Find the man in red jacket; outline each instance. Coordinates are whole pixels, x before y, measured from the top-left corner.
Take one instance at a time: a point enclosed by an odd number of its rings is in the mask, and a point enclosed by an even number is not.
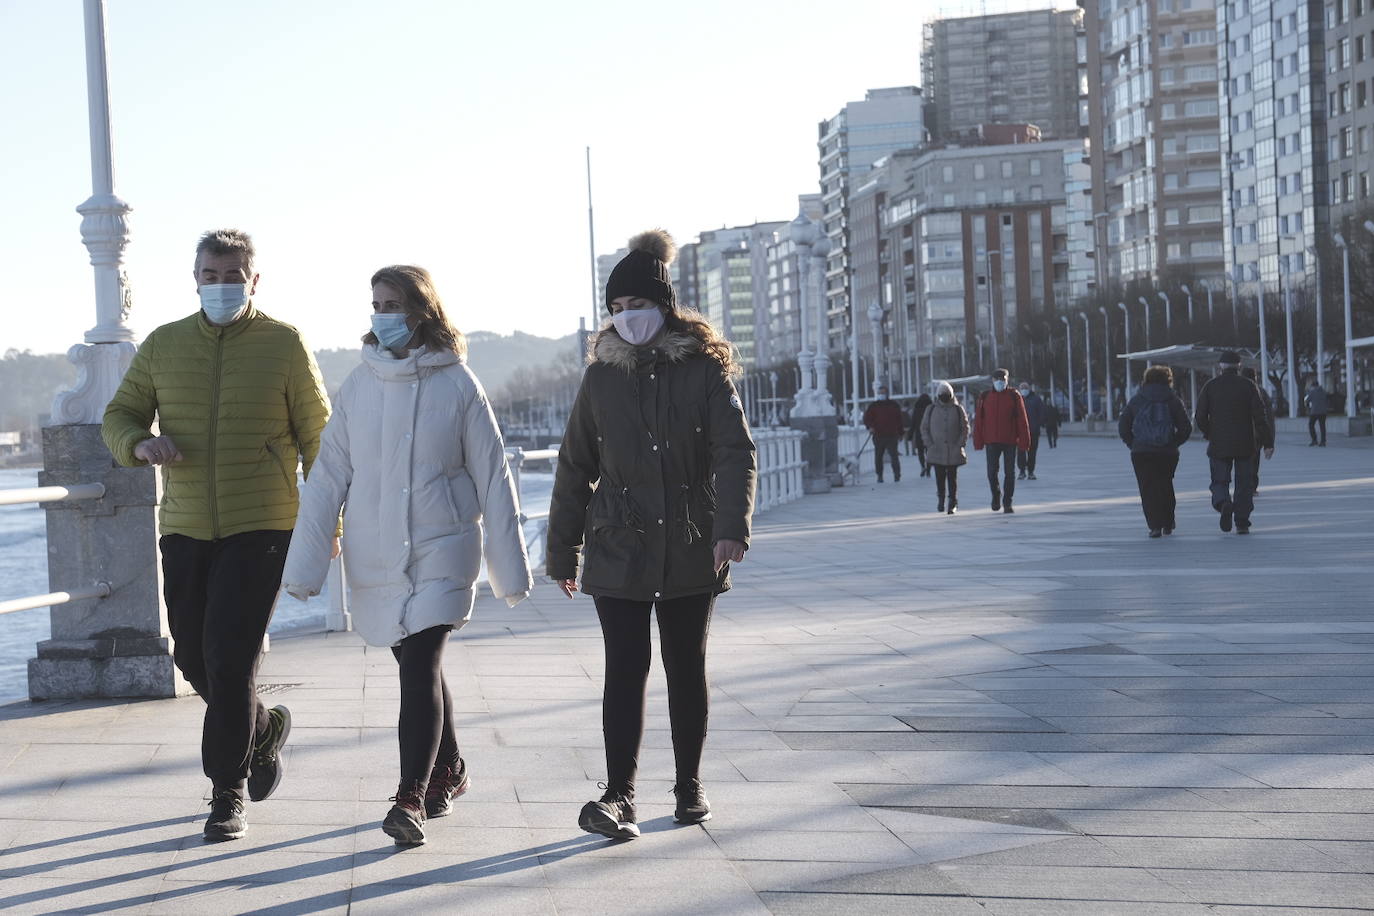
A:
[[[883,454],[889,452],[895,482],[900,480],[901,471],[898,453],[898,443],[904,429],[904,420],[901,408],[895,401],[887,397],[888,391],[884,383],[874,387],[877,399],[867,408],[863,417],[863,423],[871,432],[874,448],[876,473],[878,482],[883,482]]]
[[[1014,473],[1017,450],[1028,451],[1030,446],[1030,431],[1024,403],[1018,391],[1007,387],[1008,371],[1002,367],[993,371],[993,390],[985,392],[977,403],[974,421],[973,440],[975,450],[983,450],[986,445],[987,472],[991,493],[991,507],[994,512],[1000,510],[1007,514],[1013,513],[1012,503],[1015,483]],[[999,489],[998,472],[999,461],[1003,467],[1003,482]]]

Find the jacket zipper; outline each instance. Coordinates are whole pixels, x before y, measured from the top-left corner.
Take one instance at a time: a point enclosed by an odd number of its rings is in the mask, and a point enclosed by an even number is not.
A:
[[[222,353],[223,347],[223,330],[216,329],[216,346],[212,374],[212,395],[210,415],[209,456],[209,498],[212,540],[219,540],[219,524],[216,494],[216,449],[218,410],[220,393]]]

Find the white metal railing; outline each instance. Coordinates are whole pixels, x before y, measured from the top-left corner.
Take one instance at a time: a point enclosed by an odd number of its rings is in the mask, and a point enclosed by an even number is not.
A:
[[[803,494],[803,472],[807,463],[801,458],[801,446],[807,435],[804,431],[788,429],[757,429],[752,432],[756,448],[757,488],[755,511],[763,511],[800,498]]]
[[[69,486],[56,486],[0,490],[0,505],[57,502],[103,498],[106,491],[102,483],[89,483]],[[0,602],[0,615],[37,608],[57,606],[75,601],[108,597],[112,588],[107,582],[99,582],[92,585]]]

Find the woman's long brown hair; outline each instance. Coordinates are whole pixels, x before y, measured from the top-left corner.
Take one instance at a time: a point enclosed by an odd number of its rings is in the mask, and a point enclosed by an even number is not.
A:
[[[734,346],[723,337],[707,319],[698,312],[687,309],[672,309],[667,311],[665,325],[670,330],[688,333],[699,341],[702,352],[719,362],[726,377],[740,377],[743,373],[743,368],[736,359]]]
[[[467,347],[464,335],[451,324],[446,315],[431,276],[424,268],[411,265],[394,265],[380,268],[371,278],[370,287],[384,281],[402,293],[406,315],[417,319],[416,333],[420,344],[431,350],[448,350],[461,357],[466,357]],[[364,343],[378,345],[379,341],[370,330],[363,338]]]

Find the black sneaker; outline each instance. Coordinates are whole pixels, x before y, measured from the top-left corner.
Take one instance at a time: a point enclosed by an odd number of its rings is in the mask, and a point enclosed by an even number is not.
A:
[[[1003,504],[1002,510],[1004,514],[1013,514],[1014,512],[1011,502],[1009,500]]]
[[[470,787],[470,779],[464,759],[459,756],[456,770],[450,766],[436,766],[432,771],[425,795],[425,810],[429,818],[444,817],[452,812],[452,800],[468,791]]]
[[[995,512],[1000,511],[1002,507],[1002,503],[1000,495],[993,495],[991,502],[991,509]]]
[[[1238,535],[1248,535],[1250,532],[1251,525],[1248,523],[1236,523],[1236,531]]]
[[[1017,478],[1019,480],[1025,480],[1027,475],[1025,471],[1019,471]]]
[[[944,513],[945,509],[945,503],[944,499],[939,499],[937,503],[937,513]]]
[[[291,730],[291,714],[285,706],[280,705],[268,710],[269,729],[253,750],[248,781],[248,798],[255,802],[263,801],[274,792],[283,777],[285,768],[280,752]]]
[[[1233,517],[1231,508],[1228,506],[1222,509],[1219,521],[1221,531],[1226,532],[1231,532],[1233,525]]]
[[[408,785],[403,782],[398,788],[397,795],[391,798],[395,803],[383,821],[382,830],[393,839],[397,846],[412,846],[425,844],[426,839],[423,827],[426,817],[426,807],[424,793],[418,782]]]
[[[204,840],[214,842],[225,841],[241,838],[245,835],[247,827],[242,796],[236,789],[214,789],[210,804],[211,812],[204,826]]]
[[[1149,530],[1148,536],[1151,538],[1160,538],[1162,535],[1162,529],[1156,528]]]
[[[680,824],[697,824],[711,819],[710,804],[698,779],[694,778],[676,785],[671,789],[676,797],[675,821]]]
[[[579,816],[579,825],[584,831],[601,835],[612,839],[633,839],[640,836],[640,830],[637,825],[636,812],[632,801],[621,791],[608,789],[600,800],[588,802],[582,809]]]
[[[1034,472],[1027,472],[1027,479],[1032,480],[1038,480]]]

